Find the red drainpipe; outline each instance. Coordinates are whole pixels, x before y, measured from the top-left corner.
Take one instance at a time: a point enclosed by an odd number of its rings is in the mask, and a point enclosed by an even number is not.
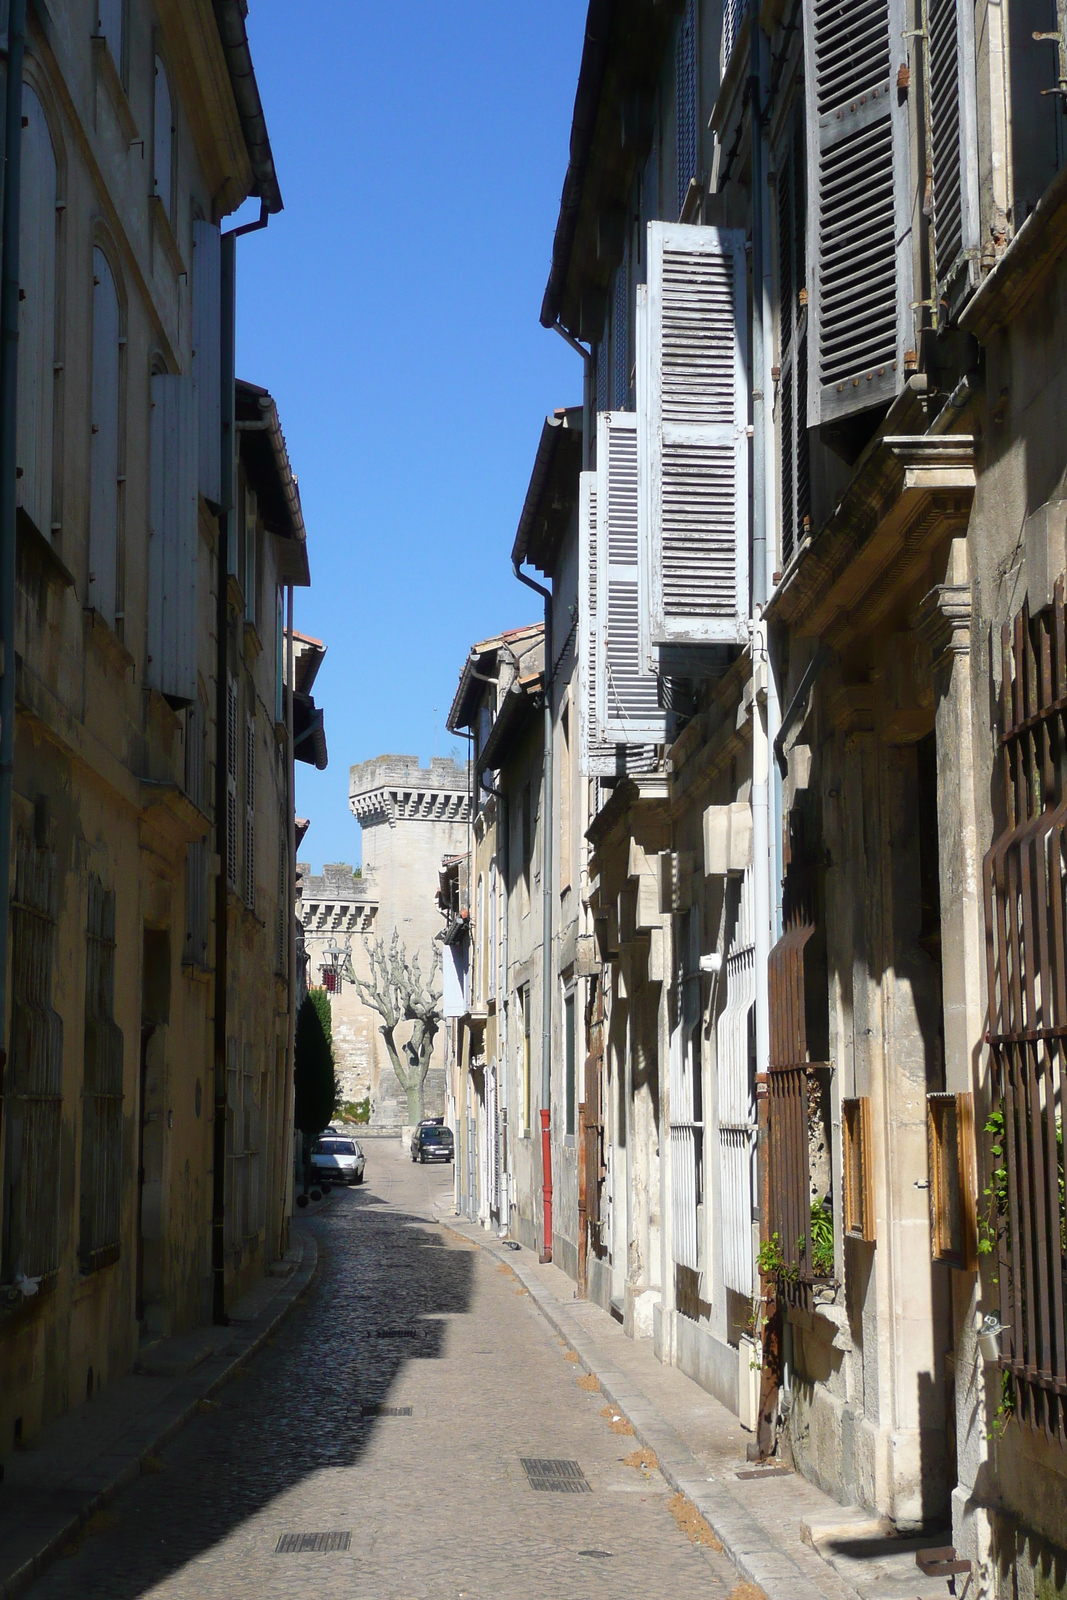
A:
[[[550,1129],[550,1109],[542,1108],[540,1112],[542,1139],[543,1185],[543,1216],[544,1220],[543,1241],[543,1248],[540,1258],[540,1263],[550,1263],[552,1259],[553,1228],[552,1223],[552,1183]]]

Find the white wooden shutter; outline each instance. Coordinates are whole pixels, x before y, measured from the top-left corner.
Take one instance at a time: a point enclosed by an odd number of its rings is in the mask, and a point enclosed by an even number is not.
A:
[[[227,759],[226,830],[226,868],[228,885],[235,893],[238,885],[238,801],[237,794],[239,737],[238,726],[238,696],[236,682],[228,675],[227,684],[227,718],[226,737]]]
[[[598,415],[597,470],[597,653],[596,668],[597,724],[603,736],[619,744],[663,743],[666,736],[666,717],[658,702],[658,677],[642,663],[640,645],[640,599],[638,505],[637,415],[629,412],[605,412]]]
[[[596,687],[597,671],[597,472],[586,471],[580,475],[579,486],[579,731],[580,770],[585,777],[614,776],[618,770],[616,744],[601,739],[598,728]]]
[[[813,348],[809,368],[808,420],[811,427],[890,401],[904,385],[906,353],[914,348],[910,150],[907,96],[896,89],[898,69],[908,63],[906,0],[804,0],[805,77],[809,146],[808,271],[809,315]]]
[[[208,222],[196,219],[193,224],[193,335],[192,374],[196,392],[199,438],[199,492],[215,506],[221,503],[221,463],[222,441],[221,405],[221,261],[220,228]]]
[[[978,183],[978,153],[973,0],[929,0],[930,100],[933,173],[933,224],[938,295],[942,313],[952,314],[966,290],[977,283],[980,242],[980,221]]]
[[[648,228],[649,375],[647,412],[650,511],[649,547],[652,643],[741,643],[747,638],[749,550],[745,260],[743,232],[654,222]]]
[[[106,254],[98,247],[93,249],[93,300],[88,603],[111,624],[115,624],[118,502],[119,372],[120,315],[116,287]]]
[[[725,1002],[716,1024],[716,1083],[719,1142],[720,1224],[724,1284],[747,1298],[754,1290],[752,1223],[755,1182],[756,1125],[750,1020],[755,1002],[754,895],[752,869],[748,867],[736,890],[728,885],[726,945],[724,968]]]
[[[159,373],[151,378],[151,480],[148,577],[148,660],[145,677],[148,684],[177,702],[193,702],[197,692],[197,651],[199,555],[197,477],[198,432],[193,384],[189,378]]]
[[[47,121],[39,99],[29,84],[23,86],[22,180],[19,249],[20,302],[19,307],[17,451],[16,500],[46,539],[52,538],[52,454],[54,394],[57,176],[55,155]]]

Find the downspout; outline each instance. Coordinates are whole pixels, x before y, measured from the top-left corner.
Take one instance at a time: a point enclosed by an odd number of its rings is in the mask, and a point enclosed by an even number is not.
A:
[[[10,912],[10,870],[15,720],[15,644],[17,375],[19,328],[19,245],[21,190],[22,94],[26,0],[9,0],[7,87],[5,126],[5,167],[2,232],[2,283],[0,287],[0,653],[0,847],[0,1087],[7,1058],[8,1020],[8,955]]]
[[[592,351],[585,348],[558,320],[551,326],[583,360],[583,416],[582,471],[590,470],[592,454],[592,387],[593,357]]]
[[[281,1149],[283,1162],[282,1211],[279,1244],[279,1257],[288,1250],[288,1227],[292,1212],[292,1187],[294,1183],[293,1140],[293,1114],[296,1014],[296,865],[294,704],[295,698],[294,631],[294,591],[291,583],[286,586],[286,642],[285,682],[289,687],[285,707],[287,755],[288,976],[287,991],[288,1019],[284,1088]]]
[[[552,1261],[552,1182],[550,1128],[551,1104],[551,1034],[553,979],[551,971],[552,955],[552,787],[553,765],[552,666],[552,592],[521,571],[519,559],[512,558],[514,577],[544,598],[544,658],[545,662],[543,796],[542,817],[542,1080],[540,1115],[542,1140],[543,1185],[543,1245],[540,1259],[544,1263]]]
[[[212,1213],[212,1318],[217,1325],[228,1325],[225,1298],[225,1183],[227,1104],[228,936],[227,789],[228,699],[228,647],[229,633],[228,590],[231,545],[235,547],[235,397],[236,239],[241,235],[267,226],[268,208],[263,201],[259,221],[228,231],[221,236],[221,326],[222,504],[218,521],[216,588],[216,738],[215,835],[220,867],[216,882],[214,1012],[214,1103]]]

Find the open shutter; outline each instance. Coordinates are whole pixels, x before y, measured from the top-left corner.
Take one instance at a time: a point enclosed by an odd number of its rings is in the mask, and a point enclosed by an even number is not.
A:
[[[52,447],[55,335],[56,230],[57,173],[55,156],[47,121],[39,99],[29,84],[23,86],[22,181],[19,226],[19,269],[20,285],[18,367],[17,463],[16,501],[47,540],[52,538]]]
[[[804,0],[809,190],[809,314],[814,349],[809,367],[808,421],[812,427],[890,401],[903,387],[906,354],[914,349],[911,189],[907,96],[896,89],[899,68],[908,65],[905,0]]]
[[[193,337],[192,374],[195,388],[199,438],[198,455],[199,492],[216,507],[221,503],[221,458],[222,436],[221,409],[221,252],[219,227],[196,219],[193,224]]]
[[[649,468],[649,557],[652,641],[658,644],[741,643],[747,638],[749,541],[746,343],[746,278],[743,232],[652,222],[648,230],[649,356],[648,406],[645,415]]]
[[[639,613],[640,603],[638,513],[637,416],[628,412],[605,412],[598,415],[597,550],[597,659],[596,666],[597,724],[603,735],[619,744],[662,743],[666,736],[665,714],[659,706],[657,676],[641,662]]]
[[[579,732],[580,770],[585,777],[613,777],[618,770],[616,745],[601,740],[598,732],[596,687],[597,673],[597,473],[589,471],[580,474],[579,487]]]
[[[932,134],[934,243],[939,307],[943,315],[952,315],[968,289],[977,283],[980,230],[973,0],[929,0],[930,117]]]
[[[93,250],[93,301],[88,604],[111,624],[115,624],[118,503],[118,438],[120,318],[116,286],[106,254],[98,247]]]
[[[808,317],[806,283],[804,133],[802,117],[793,117],[777,157],[777,199],[779,331],[778,435],[779,441],[781,546],[778,565],[784,571],[811,529],[809,437],[807,419],[807,363]]]
[[[150,503],[148,656],[146,681],[173,701],[191,703],[196,699],[199,541],[196,467],[198,434],[193,386],[187,377],[159,374],[151,378],[151,490]]]

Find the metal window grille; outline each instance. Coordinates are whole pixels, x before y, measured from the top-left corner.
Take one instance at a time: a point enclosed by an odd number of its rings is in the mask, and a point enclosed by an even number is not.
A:
[[[999,1219],[1001,1319],[1004,1329],[1001,1364],[1014,1378],[1018,1417],[1067,1443],[1067,1329],[1065,1325],[1067,1233],[1064,1199],[1064,1051],[1067,1038],[1067,945],[1065,941],[1067,768],[1067,642],[1063,579],[1058,580],[1052,605],[1031,617],[1027,604],[1003,630],[1000,753],[1005,826],[983,862],[989,997],[988,1040],[992,1054],[995,1092],[1003,1118],[1004,1207]]]
[[[691,181],[698,177],[699,141],[697,50],[698,17],[696,0],[686,0],[685,9],[679,24],[676,46],[677,167],[677,209],[681,216]]]
[[[628,392],[629,350],[628,327],[628,279],[627,262],[624,256],[615,273],[612,316],[613,363],[612,376],[612,408],[618,410],[626,409]]]
[[[115,892],[106,890],[95,874],[89,877],[87,918],[80,1214],[80,1261],[83,1272],[95,1271],[117,1260],[120,1253],[120,1210],[122,1177],[123,1035],[114,1018]]]
[[[810,1304],[814,1279],[811,1257],[811,1186],[809,1144],[809,1080],[816,1066],[808,1060],[804,962],[806,947],[815,931],[811,889],[802,850],[797,850],[796,821],[791,822],[791,859],[786,874],[784,900],[784,933],[771,951],[768,964],[770,1015],[770,1053],[768,1081],[768,1119],[769,1233],[775,1235],[788,1274],[779,1286],[795,1302]]]
[[[4,1112],[6,1139],[3,1253],[3,1278],[47,1276],[58,1269],[58,1232],[63,1038],[62,1021],[52,1006],[56,932],[56,863],[53,851],[38,847],[20,831],[16,843],[11,919],[11,968],[12,1002],[10,1055],[6,1077]]]
[[[596,371],[596,408],[598,412],[609,409],[608,372],[609,341],[606,328],[597,346]]]
[[[248,907],[254,911],[256,903],[255,860],[256,748],[256,724],[253,716],[249,715],[246,720],[245,736],[245,811],[244,834],[244,884],[243,897]]]
[[[722,67],[724,72],[730,60],[734,46],[740,33],[748,0],[725,0],[723,11],[723,34]]]
[[[208,879],[209,851],[208,841],[204,839],[187,845],[185,878],[186,894],[186,928],[183,962],[205,968],[208,962],[209,916],[209,883]],[[205,763],[206,717],[203,702],[198,700],[187,708],[185,763],[185,789],[188,796],[200,810],[206,809]]]
[[[236,893],[238,885],[238,804],[237,793],[238,771],[238,696],[236,682],[230,677],[227,686],[227,720],[226,739],[227,761],[226,869],[228,887]]]

